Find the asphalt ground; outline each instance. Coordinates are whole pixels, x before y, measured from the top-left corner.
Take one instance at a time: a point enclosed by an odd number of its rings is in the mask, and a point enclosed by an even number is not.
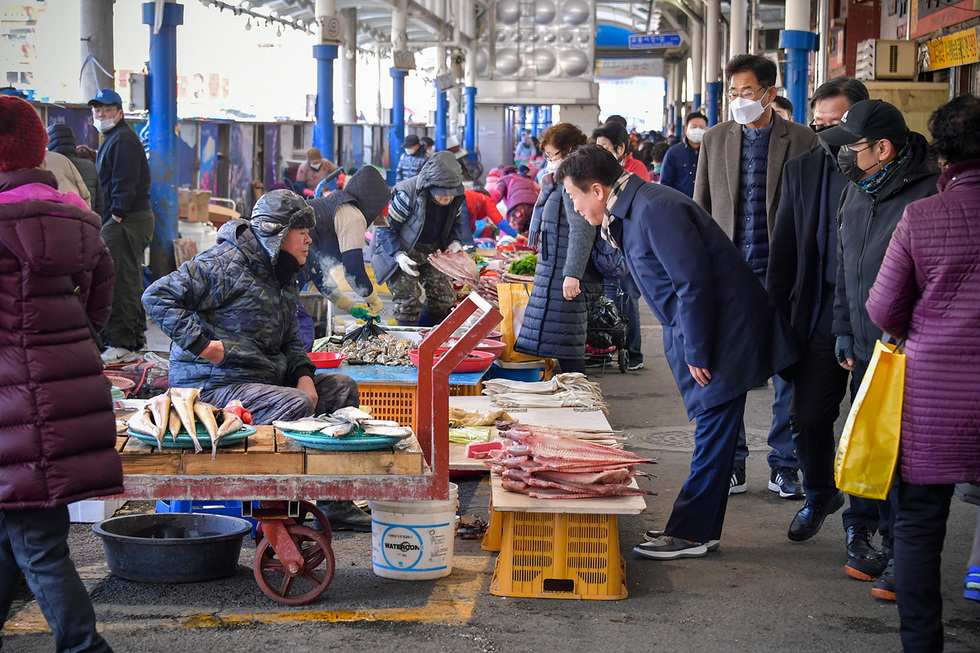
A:
[[[844,575],[844,537],[839,514],[829,518],[820,533],[806,543],[791,543],[784,534],[800,503],[784,500],[768,490],[765,438],[771,416],[772,387],[750,392],[745,421],[752,453],[748,460],[748,493],[731,497],[720,549],[704,558],[659,563],[636,556],[631,550],[646,529],[662,527],[689,468],[693,425],[689,423],[662,353],[659,327],[643,307],[645,369],[624,374],[609,370],[599,380],[608,403],[610,424],[635,435],[628,447],[658,460],[639,484],[657,494],[647,497],[647,513],[618,519],[629,598],[611,601],[509,598],[489,594],[496,554],[483,551],[478,541],[456,540],[453,575],[436,581],[403,581],[380,578],[372,572],[370,534],[335,532],[336,575],[326,593],[311,605],[288,608],[262,594],[251,573],[255,542],[246,537],[236,573],[219,581],[181,585],[135,584],[112,575],[106,567],[101,542],[86,524],[73,525],[70,540],[71,554],[88,586],[104,636],[117,652],[175,653],[183,651],[236,652],[278,649],[292,653],[318,652],[334,647],[344,651],[482,652],[539,651],[797,652],[900,651],[896,605],[873,600],[870,585]],[[942,575],[947,652],[980,651],[980,605],[963,599],[962,585],[977,517],[977,509],[954,499],[944,552]],[[53,651],[53,639],[27,588],[23,584],[2,635],[4,653]],[[489,492],[486,476],[459,478],[461,514],[488,516]],[[128,504],[124,510],[147,510],[147,502]]]

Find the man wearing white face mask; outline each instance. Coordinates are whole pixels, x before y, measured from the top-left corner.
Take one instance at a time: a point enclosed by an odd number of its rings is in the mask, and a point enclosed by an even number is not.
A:
[[[670,148],[665,155],[661,169],[660,183],[680,191],[689,197],[693,197],[698,161],[698,155],[702,141],[707,129],[707,117],[699,112],[694,112],[687,115],[685,119],[685,138]]]
[[[775,113],[773,103],[776,93],[776,64],[764,57],[745,54],[730,59],[725,71],[733,120],[718,124],[705,133],[700,150],[693,199],[709,213],[734,243],[764,286],[769,254],[769,243],[779,202],[784,163],[818,145],[816,135],[805,126],[785,121]],[[799,467],[791,435],[788,415],[792,386],[778,377],[774,377],[773,422],[768,436],[770,476],[768,488],[785,499],[804,499],[798,475]],[[745,461],[748,453],[743,434],[739,439],[731,488],[732,494],[746,492]]]
[[[140,300],[143,289],[143,253],[154,235],[155,219],[150,206],[150,174],[146,155],[138,136],[124,120],[120,95],[111,89],[101,89],[88,104],[91,108],[95,127],[103,136],[96,161],[104,197],[102,237],[111,254],[116,271],[112,312],[104,333],[107,348],[102,356],[106,365],[131,362],[138,358],[137,351],[145,347],[145,314]]]

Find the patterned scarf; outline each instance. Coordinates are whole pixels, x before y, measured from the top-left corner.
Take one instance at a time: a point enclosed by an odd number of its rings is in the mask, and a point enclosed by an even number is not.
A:
[[[874,175],[858,183],[858,186],[871,195],[875,195],[882,187],[902,166],[907,159],[911,149],[910,141],[907,141],[897,157],[887,163]]]
[[[608,198],[607,197],[606,207],[600,231],[601,237],[615,247],[620,247],[611,235],[609,227],[613,219],[612,211],[632,173],[628,172],[624,171],[616,181]]]

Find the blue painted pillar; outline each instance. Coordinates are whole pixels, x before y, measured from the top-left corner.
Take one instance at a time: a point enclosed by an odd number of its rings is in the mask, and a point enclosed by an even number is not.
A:
[[[550,105],[542,107],[543,114],[542,123],[545,130],[552,125],[552,107]]]
[[[336,155],[333,112],[333,65],[338,53],[338,46],[322,44],[313,46],[313,56],[317,61],[317,84],[316,121],[314,126],[313,145],[318,148],[323,156],[331,161],[336,162]]]
[[[694,96],[692,112],[699,111],[701,110],[702,97],[700,93],[695,93]]]
[[[671,104],[669,107],[669,112],[668,125],[675,125],[675,105]]]
[[[448,106],[448,94],[437,90],[437,103],[435,121],[435,133],[434,142],[435,151],[441,151],[446,149]]]
[[[522,105],[518,107],[518,130],[524,130],[527,120],[527,107]]]
[[[779,47],[786,49],[786,76],[785,85],[787,92],[787,97],[793,105],[794,109],[793,113],[794,121],[805,125],[807,121],[807,105],[808,69],[809,51],[817,50],[818,44],[818,38],[816,34],[811,32],[798,30],[780,30]]]
[[[723,86],[722,82],[709,82],[705,83],[707,96],[706,101],[706,112],[709,128],[719,122],[719,104]]]
[[[393,81],[392,98],[393,103],[389,139],[390,152],[389,157],[389,167],[387,177],[388,186],[393,186],[396,182],[396,176],[398,163],[403,153],[402,146],[405,135],[405,108],[404,104],[405,90],[405,82],[408,72],[390,68],[390,75]]]
[[[538,137],[541,123],[541,107],[535,105],[532,110],[532,134],[534,137]]]
[[[675,135],[679,138],[683,139],[684,119],[683,103],[678,102],[675,114]]]
[[[477,158],[476,151],[475,99],[478,88],[471,86],[464,87],[466,124],[464,138],[464,148],[467,152],[467,159],[474,162]]]
[[[150,246],[150,267],[154,280],[175,270],[173,242],[178,236],[178,199],[177,195],[178,175],[177,103],[176,92],[176,26],[183,24],[183,5],[169,2],[164,5],[162,25],[158,33],[154,34],[156,7],[154,1],[142,4],[142,22],[150,27],[149,73],[150,107],[148,118],[149,150],[149,163],[151,179],[151,206],[156,222],[154,236]]]

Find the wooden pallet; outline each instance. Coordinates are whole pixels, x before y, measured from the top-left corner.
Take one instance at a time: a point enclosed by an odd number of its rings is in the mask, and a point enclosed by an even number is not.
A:
[[[421,448],[413,435],[406,446],[361,452],[329,452],[306,448],[282,436],[281,432],[270,426],[257,426],[257,433],[241,442],[219,449],[213,462],[209,448],[196,454],[190,449],[174,449],[151,446],[134,437],[119,434],[116,447],[122,460],[124,475],[323,475],[346,476],[373,475],[415,475],[424,473],[425,465]]]

